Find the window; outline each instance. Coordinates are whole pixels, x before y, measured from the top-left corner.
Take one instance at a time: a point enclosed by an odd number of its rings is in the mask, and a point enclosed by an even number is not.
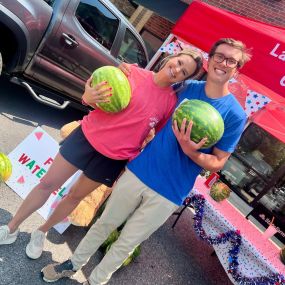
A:
[[[53,5],[55,1],[56,0],[44,0],[48,5],[53,6]]]
[[[284,222],[285,218],[285,177],[282,177],[279,183],[269,191],[260,199],[260,203],[280,218],[281,215],[282,217]]]
[[[81,1],[76,11],[76,17],[81,25],[86,31],[89,34],[97,41],[102,45],[109,50],[111,50],[112,45],[114,41],[119,25],[119,19],[114,16],[100,1],[84,0],[86,1]]]
[[[140,67],[145,67],[147,64],[147,59],[143,47],[137,38],[127,29],[125,35],[124,39],[121,46],[119,53],[119,59],[120,59],[125,62],[130,63],[138,63]]]
[[[250,203],[268,186],[266,186],[279,169],[285,165],[285,145],[256,124],[251,123],[247,129],[244,132],[239,142],[235,151],[229,159],[220,173],[223,180],[238,194],[245,200]]]
[[[250,156],[255,158],[255,160],[249,162],[254,169],[255,167],[257,171],[264,176],[271,176],[275,172],[283,165],[285,164],[285,144],[280,141],[274,137],[266,131],[257,125],[253,123],[246,129],[244,134],[241,138],[237,148],[237,152],[244,157]]]
[[[158,37],[147,30],[146,29],[142,29],[144,30],[140,32],[140,33],[143,39],[146,44],[146,47],[148,51],[148,54],[150,58],[154,56],[156,52],[162,45],[164,41],[164,40]]]

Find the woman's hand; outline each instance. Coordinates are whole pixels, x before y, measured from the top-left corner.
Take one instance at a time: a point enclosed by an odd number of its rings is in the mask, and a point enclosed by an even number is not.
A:
[[[201,148],[206,142],[208,138],[204,138],[198,143],[196,143],[190,139],[191,132],[193,124],[193,123],[194,122],[190,121],[186,129],[186,125],[187,121],[185,117],[182,122],[180,130],[179,130],[176,119],[173,123],[172,127],[174,134],[182,149],[184,153],[188,156],[193,152],[195,152]]]
[[[155,130],[156,129],[152,128],[147,136],[144,141],[141,147],[142,150],[154,137],[155,135]]]
[[[92,107],[96,107],[96,104],[99,103],[106,102],[110,102],[110,96],[112,96],[112,89],[108,84],[106,81],[100,83],[95,86],[91,87],[92,77],[90,77],[86,82],[85,86],[85,90],[83,95],[82,98],[85,103]]]
[[[131,64],[128,64],[123,62],[117,67],[128,77],[130,75],[131,69]]]

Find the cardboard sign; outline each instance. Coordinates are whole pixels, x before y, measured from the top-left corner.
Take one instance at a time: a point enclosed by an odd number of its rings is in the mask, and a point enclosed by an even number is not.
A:
[[[40,182],[41,178],[45,175],[52,163],[59,149],[58,143],[43,130],[38,126],[34,131],[21,142],[8,156],[11,161],[13,170],[11,176],[6,183],[9,187],[17,193],[21,198],[25,199],[32,189]],[[79,171],[63,184],[61,188],[51,194],[47,201],[37,212],[45,219],[47,219],[61,200],[68,192],[71,186],[76,180],[82,171]],[[59,233],[63,233],[70,224],[67,218],[54,227]]]

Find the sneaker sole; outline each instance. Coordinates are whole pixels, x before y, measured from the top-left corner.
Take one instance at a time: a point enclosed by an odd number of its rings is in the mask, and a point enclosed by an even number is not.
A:
[[[42,253],[40,255],[36,255],[36,256],[32,254],[31,255],[27,249],[27,248],[26,246],[26,251],[25,252],[28,258],[34,260],[35,260],[41,257]]]
[[[14,238],[11,240],[0,241],[0,245],[6,245],[13,244],[16,240],[17,238],[18,237]]]

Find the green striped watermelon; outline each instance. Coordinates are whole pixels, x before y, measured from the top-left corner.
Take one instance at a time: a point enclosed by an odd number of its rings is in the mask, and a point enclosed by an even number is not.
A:
[[[193,124],[190,139],[197,143],[203,138],[207,136],[207,140],[202,148],[208,148],[214,145],[222,136],[224,132],[224,122],[221,116],[217,110],[213,106],[206,102],[199,100],[195,99],[189,100],[185,99],[176,109],[172,117],[173,122],[175,119],[179,128],[180,128],[183,118],[187,118],[187,123],[192,120]]]
[[[139,244],[134,250],[132,254],[124,260],[124,261],[121,266],[122,267],[124,267],[130,264],[134,259],[140,255],[141,251],[141,247]],[[105,254],[109,251],[113,243],[110,243],[105,250]]]
[[[221,182],[218,181],[213,184],[210,190],[210,195],[215,201],[219,202],[223,200],[228,198],[230,195],[231,191],[230,189],[225,183]]]
[[[2,181],[6,182],[11,175],[12,173],[12,165],[9,159],[5,154],[1,153],[0,154],[0,182]]]
[[[130,102],[131,94],[131,88],[128,80],[124,73],[119,69],[115,67],[111,66],[104,66],[95,70],[92,75],[92,87],[99,83],[107,80],[108,84],[101,88],[105,88],[112,87],[112,96],[108,98],[110,98],[110,102],[102,103],[97,103],[98,108],[106,112],[114,113],[119,112],[126,108]],[[110,93],[110,91],[107,92]]]

